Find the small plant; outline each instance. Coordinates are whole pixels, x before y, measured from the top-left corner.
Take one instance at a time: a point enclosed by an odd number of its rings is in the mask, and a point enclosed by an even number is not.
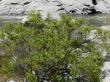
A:
[[[53,19],[49,17],[43,20],[40,13],[34,14],[36,13],[32,13],[29,17],[29,21],[28,21],[24,24],[19,24],[15,25],[11,24],[6,25],[0,28],[0,38],[4,40],[0,43],[0,45],[4,46],[5,50],[7,51],[7,55],[9,55],[14,59],[11,61],[15,67],[11,67],[16,71],[15,73],[23,74],[29,81],[30,82],[36,82],[36,80],[40,82],[44,80],[55,82],[80,82],[84,81],[91,82],[101,82],[101,77],[100,79],[101,73],[101,69],[100,69],[103,63],[103,58],[101,55],[101,53],[98,48],[103,47],[102,44],[98,44],[97,42],[97,37],[95,37],[96,39],[94,40],[87,41],[86,38],[89,33],[93,30],[97,30],[96,33],[97,36],[100,36],[100,40],[103,41],[101,35],[103,34],[102,30],[94,27],[88,26],[85,24],[83,19],[79,19],[75,20],[70,16],[68,15],[62,14],[60,20]],[[34,73],[36,74],[32,74],[32,71],[36,72]],[[104,34],[105,37],[108,34]],[[106,45],[104,45],[104,48],[106,48]]]

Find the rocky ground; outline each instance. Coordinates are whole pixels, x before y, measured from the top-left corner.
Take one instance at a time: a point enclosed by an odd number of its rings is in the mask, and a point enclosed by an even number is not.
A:
[[[106,13],[110,13],[110,0],[97,0],[97,4],[95,6],[92,2],[92,0],[67,0],[69,1],[65,0],[0,0],[0,15],[25,15],[29,12],[33,10],[36,10],[41,11],[44,17],[49,13],[50,13],[54,16],[53,17],[57,18],[59,13],[62,12],[72,13],[77,14],[95,14]]]
[[[20,21],[23,17],[22,23],[23,22],[26,20],[27,16],[26,16],[29,12],[33,10],[38,11],[40,11],[42,13],[43,17],[46,17],[48,14],[49,13],[51,14],[53,18],[59,18],[59,13],[64,12],[64,13],[75,14],[91,15],[100,14],[110,14],[110,0],[97,0],[97,4],[94,5],[92,2],[92,0],[0,0],[0,16],[3,16],[4,16],[6,20],[3,18],[0,17],[1,20],[2,18],[2,21],[0,23],[4,21],[7,22],[6,19],[7,20],[11,21],[10,20],[11,18],[12,20],[15,15],[15,18],[14,19],[18,17],[18,18],[17,22],[20,18]],[[108,60],[104,63],[104,67],[102,68],[104,76],[102,77],[104,77],[103,82],[110,82],[110,62]],[[100,27],[106,30],[110,30],[110,25],[106,25],[108,26],[104,26]],[[110,57],[110,54],[107,55]]]
[[[64,13],[77,14],[89,15],[100,14],[110,14],[110,0],[96,0],[97,2],[97,4],[93,4],[92,0],[67,0],[69,1],[65,0],[0,0],[0,16],[22,16],[24,18],[23,23],[26,17],[24,16],[27,15],[30,11],[34,10],[36,11],[40,11],[42,13],[43,17],[46,17],[48,14],[49,13],[51,14],[53,18],[59,18],[59,13],[64,12]]]

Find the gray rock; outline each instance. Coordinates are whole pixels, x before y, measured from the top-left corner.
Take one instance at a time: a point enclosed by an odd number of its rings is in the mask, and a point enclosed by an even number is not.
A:
[[[110,80],[110,62],[105,62],[102,69],[103,73],[102,74],[103,78],[103,82],[109,82]]]
[[[0,5],[0,15],[13,15],[11,16],[16,15],[24,15],[25,9],[26,8],[20,5]]]
[[[103,25],[105,26],[101,26],[100,28],[107,31],[110,31],[110,25]]]
[[[56,17],[57,17],[56,14],[57,12],[57,15],[62,12],[64,12],[76,14],[90,14],[105,13],[110,13],[110,5],[109,7],[110,1],[108,0],[97,0],[97,5],[93,5],[92,0],[68,0],[70,1],[64,0],[1,0],[0,3],[0,15],[24,15],[31,11],[32,10],[36,10],[34,11],[38,10],[42,12],[45,18],[46,15],[47,17],[47,13],[50,13]],[[54,14],[55,12],[55,16]]]
[[[86,36],[86,40],[91,40],[95,39],[96,35],[95,32],[96,34],[96,30],[91,30],[89,34]]]
[[[110,61],[110,52],[105,52],[104,59],[106,61]]]
[[[71,32],[71,40],[77,40],[84,39],[82,37],[82,33],[78,30],[75,30]]]

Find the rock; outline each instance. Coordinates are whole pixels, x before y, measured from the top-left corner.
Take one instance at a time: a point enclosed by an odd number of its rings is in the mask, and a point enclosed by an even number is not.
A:
[[[10,16],[19,15],[24,15],[25,13],[24,14],[25,10],[25,7],[24,7],[20,5],[0,5],[0,15],[12,15]]]
[[[90,40],[90,41],[94,39],[96,36],[95,32],[96,34],[96,30],[91,30],[89,34],[86,36],[86,40]]]
[[[110,52],[107,52],[106,57],[109,57],[110,59]]]
[[[104,53],[103,54],[105,62],[106,61],[110,61],[110,52],[106,52]]]
[[[79,30],[75,30],[71,32],[71,40],[78,40],[82,39],[82,34]]]
[[[109,7],[110,1],[108,0],[102,0],[104,1],[100,0],[102,1],[98,0],[97,3],[95,0],[91,1],[93,0],[68,0],[70,1],[64,0],[1,0],[0,3],[0,15],[24,15],[33,10],[37,11],[41,11],[43,13],[44,17],[47,16],[47,13],[50,13],[54,16],[52,17],[57,17],[55,18],[59,17],[55,15],[59,15],[59,13],[64,12],[74,14],[90,14],[88,15],[94,14],[109,13],[110,13],[110,5]]]
[[[105,62],[102,69],[103,73],[102,71],[103,76],[102,74],[103,78],[103,82],[109,82],[110,80],[110,62]]]
[[[109,82],[110,81],[110,77],[106,77],[103,81],[104,82]]]
[[[27,20],[28,22],[28,16],[23,16],[22,21],[21,19],[21,23],[23,23],[24,24]]]
[[[100,0],[99,0],[96,6],[95,5],[95,9],[98,11],[101,11],[103,13],[110,13],[110,7],[109,3],[110,5],[110,0],[102,0],[104,1]]]
[[[103,30],[110,31],[110,25],[107,25],[99,27],[103,29]]]

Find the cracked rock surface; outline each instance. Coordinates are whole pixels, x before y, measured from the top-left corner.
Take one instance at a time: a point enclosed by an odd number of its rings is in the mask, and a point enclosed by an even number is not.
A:
[[[92,1],[93,0],[1,0],[0,3],[0,15],[21,15],[19,16],[25,15],[29,12],[33,10],[37,11],[36,10],[41,11],[41,13],[42,13],[44,17],[48,14],[46,13],[50,13],[54,16],[53,17],[57,18],[59,13],[61,12],[65,12],[75,14],[95,14],[106,13],[110,13],[110,0],[97,0],[97,5],[94,5]]]

